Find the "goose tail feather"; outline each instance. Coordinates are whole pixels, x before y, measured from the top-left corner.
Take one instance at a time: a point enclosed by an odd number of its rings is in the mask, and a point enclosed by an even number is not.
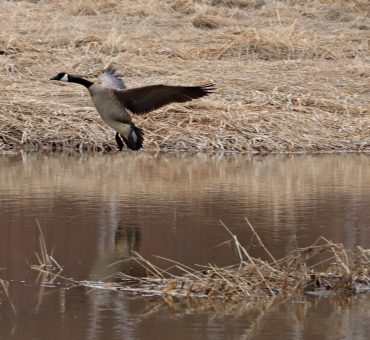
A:
[[[128,140],[125,140],[127,147],[132,150],[138,150],[142,148],[144,139],[144,134],[141,128],[136,127],[134,124],[131,124],[131,130],[127,139]]]

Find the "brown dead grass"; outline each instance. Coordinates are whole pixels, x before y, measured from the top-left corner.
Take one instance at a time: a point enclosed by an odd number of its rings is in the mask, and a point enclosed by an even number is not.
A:
[[[253,300],[266,300],[281,293],[288,297],[301,297],[305,294],[324,295],[344,295],[367,292],[370,290],[370,274],[369,270],[370,258],[370,251],[357,246],[353,251],[345,249],[343,244],[335,244],[321,236],[314,244],[307,247],[294,249],[286,257],[276,260],[266,247],[247,219],[245,220],[252,231],[257,244],[266,252],[269,260],[265,261],[259,258],[253,258],[248,252],[245,247],[240,244],[236,235],[232,234],[225,224],[221,223],[231,236],[230,243],[234,244],[239,261],[236,265],[222,268],[212,265],[204,266],[197,270],[167,259],[173,265],[169,268],[163,269],[154,265],[149,261],[138,255],[134,258],[147,270],[147,277],[136,278],[124,273],[118,273],[115,278],[120,280],[119,284],[101,282],[97,283],[83,282],[84,285],[123,291],[139,294],[181,297],[193,297],[234,301]],[[182,273],[176,275],[172,273],[174,269]],[[325,271],[320,271],[323,267]]]
[[[221,222],[225,229],[229,232],[231,239],[224,244],[234,244],[239,263],[226,267],[218,267],[211,264],[195,269],[169,259],[164,259],[167,265],[165,269],[159,267],[136,253],[130,260],[138,262],[145,270],[147,274],[141,277],[133,276],[123,272],[111,275],[103,281],[77,281],[61,276],[61,267],[57,263],[59,272],[55,274],[39,266],[31,266],[45,275],[44,279],[61,279],[77,285],[93,288],[127,292],[134,295],[153,296],[162,296],[171,302],[171,298],[193,298],[200,299],[195,308],[210,309],[209,301],[221,300],[230,302],[253,301],[267,301],[277,295],[302,299],[307,295],[329,296],[328,295],[346,296],[370,291],[370,250],[358,246],[353,250],[344,249],[343,244],[336,244],[322,237],[308,247],[294,249],[286,257],[276,260],[266,247],[247,219],[246,221],[253,232],[256,244],[266,252],[268,260],[252,257],[244,246],[240,244],[237,237]]]
[[[91,104],[87,91],[75,84],[62,85],[49,82],[49,77],[60,71],[65,71],[92,79],[108,65],[113,64],[123,73],[128,87],[156,83],[179,84],[199,84],[212,81],[217,85],[217,93],[203,99],[184,104],[172,105],[135,119],[135,123],[146,131],[145,149],[160,149],[206,151],[222,150],[231,151],[276,152],[370,150],[370,93],[369,89],[370,69],[369,57],[370,5],[367,0],[279,0],[210,0],[206,1],[168,0],[134,1],[100,0],[54,2],[42,1],[8,1],[0,3],[0,18],[3,25],[0,35],[0,80],[2,87],[0,98],[0,151],[25,148],[77,148],[83,150],[103,150],[115,149],[113,131],[103,123]]]
[[[236,265],[222,268],[212,265],[204,266],[200,269],[195,270],[174,261],[167,260],[172,266],[168,269],[161,269],[139,255],[133,258],[147,270],[147,277],[133,277],[125,273],[119,273],[114,278],[118,282],[82,282],[83,285],[121,291],[143,295],[171,296],[179,298],[187,297],[206,298],[212,300],[221,298],[228,301],[259,300],[265,300],[282,293],[285,297],[302,297],[306,295],[348,295],[370,291],[370,277],[369,272],[370,252],[358,246],[352,251],[345,249],[342,244],[336,244],[322,237],[309,247],[297,248],[284,258],[277,260],[268,252],[259,238],[260,245],[264,248],[270,257],[270,261],[264,261],[259,258],[253,258],[239,242],[236,236],[232,234],[232,240],[235,244],[241,262]],[[175,275],[171,273],[174,269],[182,273]],[[317,271],[319,266],[326,267],[324,271]]]

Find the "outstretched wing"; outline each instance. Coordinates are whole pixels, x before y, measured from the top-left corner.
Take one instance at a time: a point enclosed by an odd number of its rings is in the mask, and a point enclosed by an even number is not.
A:
[[[211,94],[215,89],[214,84],[207,84],[200,86],[178,86],[156,85],[148,86],[137,88],[128,89],[121,91],[115,91],[115,95],[121,104],[135,114],[143,114],[154,110],[171,103],[190,101]]]
[[[117,90],[121,90],[126,89],[126,87],[118,72],[115,69],[110,67],[105,71],[101,74],[98,77],[101,82],[101,85],[105,87]]]

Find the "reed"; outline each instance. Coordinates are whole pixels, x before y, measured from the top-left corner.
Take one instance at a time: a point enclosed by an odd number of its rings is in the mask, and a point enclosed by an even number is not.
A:
[[[40,224],[38,220],[36,218],[36,224],[38,229],[39,235],[38,239],[39,243],[39,252],[35,252],[35,256],[38,262],[37,266],[36,264],[31,267],[37,267],[41,269],[51,270],[55,269],[62,270],[62,268],[58,263],[53,256],[53,250],[52,248],[49,252],[46,245],[46,243],[45,238]]]
[[[31,264],[30,267],[32,269],[38,271],[38,275],[36,279],[36,283],[39,283],[40,289],[38,296],[38,303],[36,309],[41,305],[43,297],[43,293],[46,286],[51,285],[57,280],[63,269],[56,260],[53,255],[53,249],[49,250],[47,246],[43,231],[39,222],[36,218],[36,224],[38,229],[39,235],[38,239],[39,243],[39,251],[34,253],[37,260],[37,264]]]
[[[369,151],[370,99],[368,84],[370,76],[368,37],[370,28],[370,6],[367,0],[278,0],[210,0],[198,1],[182,0],[170,1],[164,0],[138,1],[98,0],[58,2],[42,0],[38,1],[5,1],[0,3],[0,19],[4,23],[0,35],[0,152],[23,149],[39,149],[115,150],[113,130],[103,124],[91,104],[86,90],[73,84],[64,85],[51,83],[49,77],[59,71],[65,71],[92,79],[108,65],[115,65],[123,74],[128,86],[138,86],[156,83],[179,84],[199,84],[212,81],[217,85],[218,92],[209,97],[183,105],[172,105],[141,117],[135,117],[135,123],[143,128],[146,136],[145,149],[208,151],[269,152]]]
[[[162,259],[171,264],[169,269],[163,269],[155,265],[137,253],[133,258],[147,270],[147,277],[134,277],[122,272],[109,278],[108,282],[98,282],[82,281],[83,286],[127,292],[136,295],[153,296],[161,296],[168,299],[175,298],[196,298],[208,300],[238,302],[245,300],[252,301],[267,301],[273,297],[278,296],[297,298],[302,298],[307,295],[333,295],[340,296],[366,292],[370,290],[370,250],[366,250],[358,246],[353,250],[346,250],[342,244],[336,244],[322,237],[310,246],[296,249],[283,258],[276,260],[266,248],[252,226],[247,221],[254,234],[261,248],[266,251],[269,261],[254,257],[249,254],[246,248],[239,243],[237,236],[232,234],[225,224],[221,223],[230,235],[240,261],[236,265],[221,268],[211,264],[194,269],[169,259]]]
[[[0,279],[0,285],[2,292],[6,299],[5,299],[10,308],[12,312],[15,316],[17,315],[17,311],[15,306],[11,298],[9,290],[10,282],[2,279]],[[3,302],[1,298],[0,301],[0,305],[3,305]]]
[[[221,220],[221,224],[232,238],[226,244],[233,243],[239,260],[235,265],[220,267],[212,264],[190,267],[173,260],[159,257],[169,265],[164,269],[156,265],[138,253],[134,253],[131,260],[135,261],[145,269],[147,275],[139,277],[133,276],[122,272],[111,275],[100,281],[79,281],[68,278],[61,275],[63,269],[47,251],[44,238],[39,223],[41,256],[37,256],[41,264],[30,267],[39,272],[41,278],[40,287],[58,281],[65,281],[69,285],[125,292],[132,295],[149,296],[160,296],[170,304],[174,299],[191,298],[199,301],[189,300],[193,306],[204,306],[215,306],[212,301],[220,301],[237,303],[243,301],[269,301],[273,298],[279,296],[287,298],[302,299],[308,295],[328,296],[346,296],[370,291],[370,249],[364,249],[358,246],[351,250],[346,249],[342,244],[337,244],[322,237],[309,246],[292,250],[288,255],[280,259],[276,259],[266,247],[252,225],[246,219],[248,226],[252,231],[258,244],[266,253],[268,260],[253,257],[237,238]],[[5,292],[7,292],[7,286],[1,281]]]

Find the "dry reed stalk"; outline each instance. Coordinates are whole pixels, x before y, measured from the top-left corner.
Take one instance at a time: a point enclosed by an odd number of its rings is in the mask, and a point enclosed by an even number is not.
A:
[[[283,293],[283,296],[301,298],[306,294],[351,294],[370,290],[370,279],[368,267],[370,260],[370,251],[358,247],[353,251],[346,250],[343,245],[334,243],[321,237],[311,246],[297,249],[287,256],[279,260],[275,260],[270,253],[273,262],[269,263],[258,258],[253,258],[239,242],[236,236],[232,234],[225,224],[221,223],[231,236],[239,256],[239,263],[233,266],[221,268],[214,265],[202,266],[200,270],[195,270],[170,260],[176,266],[171,269],[179,269],[183,273],[177,276],[167,269],[163,270],[137,254],[135,258],[148,272],[148,276],[139,278],[130,276],[124,273],[118,273],[112,282],[80,282],[84,286],[128,292],[132,294],[162,296],[166,298],[180,298],[184,297],[210,300],[239,301],[246,299],[250,301],[265,300]],[[322,258],[324,255],[331,263],[322,271],[314,271],[308,263],[317,257]],[[266,250],[258,236],[258,239],[262,247]],[[323,265],[324,261],[320,260],[319,264]]]
[[[241,263],[243,260],[243,255],[246,257],[249,262],[255,269],[257,273],[268,289],[273,296],[273,291],[270,286],[268,282],[266,281],[264,276],[262,274],[258,266],[257,267],[253,258],[252,258],[246,250],[239,242],[236,235],[233,235],[229,229],[227,227],[221,220],[220,222],[221,224],[227,231],[232,237],[233,239],[238,252]]]
[[[148,276],[142,277],[134,277],[124,273],[119,273],[112,277],[106,278],[111,281],[75,281],[42,269],[39,265],[33,268],[48,275],[46,277],[52,277],[67,281],[75,285],[81,285],[89,288],[110,290],[126,292],[134,295],[159,296],[171,301],[185,297],[198,300],[200,305],[207,306],[219,300],[233,302],[245,300],[250,301],[268,301],[275,296],[282,295],[288,297],[302,298],[306,294],[334,294],[339,295],[370,291],[370,276],[368,268],[370,261],[370,250],[365,250],[359,247],[352,251],[345,250],[343,245],[335,244],[321,237],[311,246],[297,249],[285,258],[269,263],[260,259],[252,258],[238,242],[234,243],[236,248],[241,247],[240,253],[246,256],[246,260],[241,259],[237,265],[220,268],[214,265],[202,266],[199,271],[182,265],[175,261],[167,260],[176,264],[172,269],[180,269],[183,274],[179,275],[172,274],[168,269],[164,270],[151,263],[138,254],[135,255],[135,260],[148,270]],[[331,262],[325,271],[315,271],[306,263],[319,255],[324,254]],[[234,236],[232,240],[238,240]],[[346,263],[342,260],[346,258]]]
[[[0,278],[0,283],[3,291],[6,297],[10,307],[14,315],[17,315],[17,311],[13,302],[10,296],[9,291],[9,282],[5,280],[1,279]]]
[[[254,235],[257,239],[259,243],[261,246],[272,260],[273,260],[274,264],[277,264],[277,262],[276,260],[270,252],[265,246],[257,233],[252,225],[248,219],[249,218],[245,218],[246,221],[248,225],[252,231]]]
[[[53,253],[53,249],[49,252],[47,249],[45,238],[40,224],[37,218],[36,223],[39,232],[39,236],[38,238],[40,250],[39,252],[35,252],[35,254],[38,264],[34,265],[31,265],[31,269],[38,270],[40,275],[38,276],[37,281],[39,281],[41,286],[44,286],[46,283],[51,284],[58,278],[63,269],[55,259],[52,254]],[[42,296],[41,292],[38,297]]]

